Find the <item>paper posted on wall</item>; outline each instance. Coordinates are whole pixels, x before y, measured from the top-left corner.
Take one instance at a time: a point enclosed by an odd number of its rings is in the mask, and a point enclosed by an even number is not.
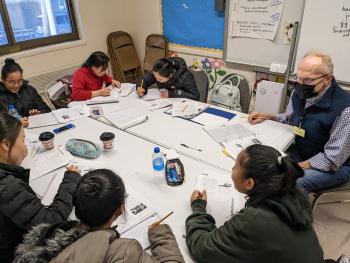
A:
[[[270,40],[274,40],[281,20],[284,3],[284,0],[268,0],[262,1],[240,0],[234,0],[232,4],[231,13],[232,21],[230,33],[232,37],[240,37],[257,38]]]

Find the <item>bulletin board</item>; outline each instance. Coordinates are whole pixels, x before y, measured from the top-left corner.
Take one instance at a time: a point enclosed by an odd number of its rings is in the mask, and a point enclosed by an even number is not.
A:
[[[224,12],[215,11],[215,0],[161,0],[162,30],[169,43],[180,45],[187,47],[202,48],[216,50],[223,50],[224,46],[225,14]]]

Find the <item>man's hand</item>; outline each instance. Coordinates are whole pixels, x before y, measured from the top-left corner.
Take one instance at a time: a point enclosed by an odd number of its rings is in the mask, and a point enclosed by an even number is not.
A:
[[[40,114],[40,111],[36,109],[32,109],[30,110],[29,111],[29,115],[31,116]]]
[[[303,169],[311,169],[312,167],[309,161],[307,159],[306,161],[300,162],[297,164]]]
[[[160,97],[163,98],[169,98],[169,94],[168,90],[164,90],[163,92],[162,90]]]
[[[194,190],[191,197],[191,204],[194,200],[199,199],[201,199],[207,201],[207,195],[206,190],[203,190],[203,192],[197,191],[199,190]]]
[[[136,90],[137,93],[139,97],[143,97],[145,94],[145,89],[141,87],[138,87]]]
[[[254,111],[252,112],[251,112],[248,118],[249,123],[253,124],[253,125],[261,122],[265,120],[274,120],[275,118],[275,116],[267,113],[256,112]]]
[[[121,87],[121,83],[118,81],[113,79],[111,83],[112,85],[112,87],[116,88],[120,88]]]

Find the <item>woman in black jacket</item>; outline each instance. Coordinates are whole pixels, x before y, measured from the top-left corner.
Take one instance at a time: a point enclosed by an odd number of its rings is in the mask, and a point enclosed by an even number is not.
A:
[[[43,100],[36,90],[36,89],[29,85],[27,81],[23,80],[23,70],[20,65],[16,63],[13,59],[7,58],[1,72],[0,93],[0,99],[7,107],[12,104],[17,109],[18,113],[21,117],[25,117],[42,113],[50,112],[51,110]]]
[[[156,83],[159,89],[161,89],[161,98],[174,98],[178,97],[187,98],[198,101],[200,97],[200,93],[199,92],[193,75],[187,68],[186,62],[182,58],[176,57],[170,58],[164,58],[160,59],[154,64],[153,68],[153,72],[145,75],[137,84],[137,94],[141,97],[147,93],[147,89],[151,86]]]
[[[193,213],[186,219],[186,242],[191,253],[198,263],[209,263],[213,262],[228,263],[234,262],[239,263],[269,263],[273,262],[294,263],[298,262],[317,263],[323,263],[323,252],[312,225],[312,212],[310,204],[302,192],[296,188],[296,180],[304,175],[303,171],[298,165],[287,157],[282,157],[278,151],[272,147],[261,145],[253,145],[242,151],[238,156],[232,171],[232,177],[236,190],[249,196],[246,205],[247,206],[217,229],[214,218],[206,212],[207,197],[206,192],[193,191],[191,202]]]
[[[42,223],[56,223],[67,219],[72,209],[72,195],[80,179],[79,171],[77,167],[73,166],[68,167],[68,171],[65,172],[64,178],[54,199],[51,205],[47,207],[41,204],[41,201],[33,190],[29,185],[29,177],[30,171],[20,166],[23,160],[27,155],[27,147],[24,142],[24,130],[20,121],[6,113],[0,113],[0,262],[12,262],[15,247],[22,241],[22,237],[25,232],[33,226]]]

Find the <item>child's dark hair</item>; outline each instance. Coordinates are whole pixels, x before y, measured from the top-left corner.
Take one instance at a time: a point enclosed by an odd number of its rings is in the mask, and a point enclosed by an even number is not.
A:
[[[103,70],[107,69],[109,61],[110,61],[109,57],[104,53],[100,51],[96,51],[92,53],[84,63],[82,66],[82,67],[86,67],[91,68],[92,66],[99,67],[103,66],[102,67]]]
[[[125,187],[121,178],[111,170],[105,169],[96,169],[85,174],[81,179],[74,194],[73,203],[75,207],[75,212],[80,221],[90,227],[99,227],[106,223],[113,216],[117,209],[123,205],[125,201]]]
[[[15,143],[20,132],[22,125],[20,121],[16,118],[7,114],[6,112],[0,112],[0,142],[1,142],[5,139],[8,141],[9,145],[9,150],[8,157],[9,157],[13,146]]]
[[[5,80],[7,79],[8,74],[15,72],[20,72],[22,75],[23,71],[23,70],[19,64],[15,62],[16,61],[11,58],[6,58],[5,60],[5,64],[2,69],[1,74],[2,79]]]
[[[289,193],[294,194],[299,200],[302,205],[306,199],[301,192],[296,186],[296,180],[304,176],[304,172],[302,168],[288,156],[282,157],[279,151],[269,146],[263,145],[253,145],[246,148],[243,153],[240,164],[243,169],[243,174],[246,179],[251,178],[254,180],[254,188],[248,193],[249,199],[251,204],[256,204],[261,201],[270,197],[279,197]]]
[[[172,61],[165,58],[160,58],[162,59],[157,60],[154,65],[153,67],[153,71],[158,73],[160,76],[165,77],[170,77],[171,74],[174,73],[175,69],[175,65],[173,64],[176,62],[172,62]]]

